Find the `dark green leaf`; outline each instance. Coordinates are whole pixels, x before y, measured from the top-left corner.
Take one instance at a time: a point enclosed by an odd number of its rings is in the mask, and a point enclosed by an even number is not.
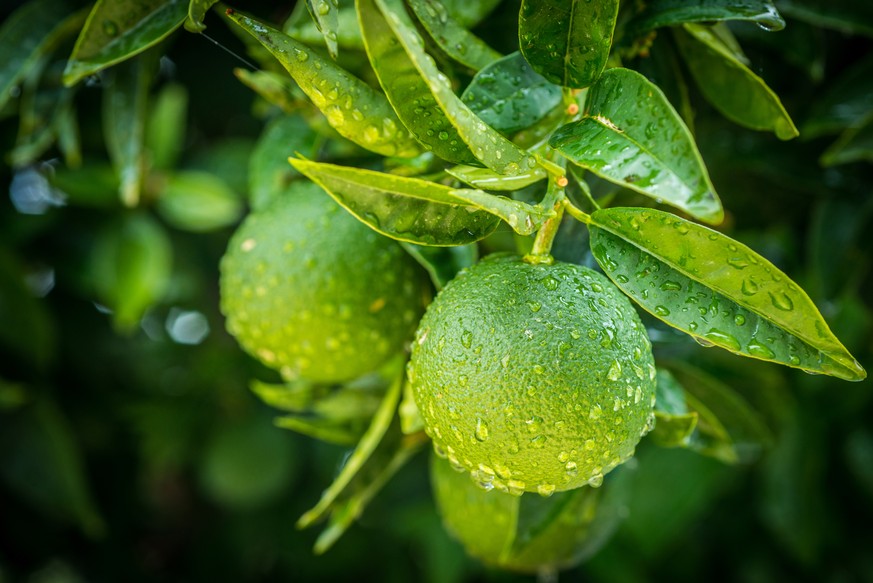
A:
[[[675,30],[675,36],[681,52],[699,88],[709,102],[729,119],[747,128],[764,131],[773,131],[779,139],[788,140],[800,134],[779,99],[760,77],[752,72],[708,26],[689,24]]]
[[[609,55],[619,7],[619,0],[523,0],[519,18],[519,35],[521,51],[534,70],[550,81],[568,87],[588,87],[598,79],[606,64]]]
[[[275,56],[319,109],[324,113],[328,121],[340,134],[367,149],[383,155],[392,156],[412,157],[419,152],[417,144],[397,117],[385,96],[331,61],[320,56],[317,52],[274,29],[236,12],[230,12],[229,17],[255,38]]]
[[[337,16],[338,24],[336,30],[336,42],[339,47],[358,51],[363,50],[364,46],[362,37],[353,0],[338,0],[338,12]],[[325,43],[324,36],[308,13],[307,9],[301,9],[305,3],[300,2],[283,26],[284,32],[290,36],[307,44],[316,46]]]
[[[338,17],[339,7],[338,0],[305,0],[307,8],[318,30],[322,35],[324,42],[331,57],[336,60],[338,53],[337,35],[339,28],[339,21]]]
[[[181,26],[187,15],[188,2],[184,0],[97,0],[80,34],[64,72],[64,83],[70,86],[88,76],[140,53],[160,42]]]
[[[415,402],[411,384],[408,380],[404,381],[402,398],[398,411],[400,422],[401,430],[404,435],[409,435],[425,431],[424,422],[420,414],[420,412]]]
[[[235,76],[244,84],[255,92],[269,103],[276,106],[284,113],[297,113],[308,102],[306,96],[288,76],[261,70],[251,71],[237,67],[234,71]]]
[[[53,126],[57,139],[58,148],[62,152],[66,166],[70,168],[78,169],[82,163],[81,141],[77,116],[72,98],[63,100],[58,105],[53,122]]]
[[[635,34],[640,34],[656,28],[675,26],[686,23],[699,23],[736,20],[753,22],[770,31],[782,30],[785,26],[785,22],[771,0],[750,0],[743,2],[732,0],[653,0],[646,4],[644,9],[626,25]]]
[[[477,256],[477,248],[474,244],[448,247],[433,247],[421,246],[410,243],[402,242],[404,249],[423,267],[427,270],[436,289],[441,290],[462,269],[472,266],[476,262]]]
[[[532,126],[541,121],[553,110],[562,106],[562,88],[550,82],[534,71],[520,53],[515,52],[491,64],[479,71],[461,97],[462,101],[478,116],[489,125],[505,135],[512,134]]]
[[[690,132],[660,90],[641,75],[628,69],[616,68],[607,71],[589,91],[583,118],[559,128],[550,139],[550,145],[567,158],[600,176],[681,209],[696,217],[711,223],[721,222],[723,215],[722,207]]]
[[[188,14],[184,24],[186,29],[191,32],[199,33],[207,28],[203,23],[206,14],[211,7],[219,1],[217,0],[189,0],[188,10]]]
[[[777,8],[790,17],[805,21],[818,27],[830,28],[845,32],[862,34],[873,38],[873,5],[865,1],[851,0],[775,0]]]
[[[290,183],[298,174],[288,161],[289,156],[300,155],[313,158],[319,139],[300,116],[282,116],[269,123],[265,128],[255,148],[252,152],[249,164],[249,200],[252,208],[256,210],[264,208],[277,196],[286,191]]]
[[[73,99],[76,91],[70,88],[53,86],[44,87],[40,85],[41,77],[26,78],[22,86],[19,104],[20,123],[15,147],[8,155],[10,165],[14,167],[24,166],[35,163],[44,157],[49,148],[54,144],[62,130],[69,131],[76,128],[64,128],[65,123],[73,123]],[[74,159],[78,154],[78,143],[64,144],[72,148]],[[65,139],[72,139],[75,143],[77,136],[64,135]]]
[[[113,68],[110,74],[110,81],[105,85],[103,107],[103,129],[106,143],[109,154],[120,180],[120,197],[123,204],[129,207],[135,207],[139,202],[146,171],[145,144],[146,118],[147,118],[149,89],[156,71],[156,53],[150,52]]]
[[[14,256],[4,248],[0,248],[0,322],[4,322],[0,329],[0,347],[10,358],[31,366],[39,370],[45,369],[52,359],[55,346],[55,332],[52,319],[45,302],[37,298],[26,286],[24,271]]]
[[[684,389],[668,370],[658,369],[657,374],[655,413],[655,426],[649,436],[657,445],[664,447],[689,447],[691,435],[697,427],[698,412],[688,412]]]
[[[87,164],[80,168],[73,170],[61,167],[57,168],[48,176],[52,186],[63,192],[68,203],[88,207],[99,207],[110,208],[119,204],[118,192],[119,184],[118,179],[112,167],[108,164]]]
[[[857,127],[847,129],[840,138],[825,151],[821,158],[823,166],[831,166],[862,161],[873,162],[873,114],[867,116]]]
[[[474,2],[467,0],[441,0],[449,14],[463,26],[470,28],[484,20],[495,8],[503,0],[478,0]]]
[[[179,160],[185,144],[185,137],[188,107],[188,93],[184,86],[173,83],[164,86],[156,98],[147,122],[145,138],[145,143],[150,154],[151,167],[162,170],[173,169]]]
[[[813,101],[806,119],[802,126],[803,137],[809,139],[826,134],[837,133],[856,125],[873,110],[873,57],[868,57],[855,64],[837,77],[824,90],[824,94]]]
[[[402,177],[373,171],[293,159],[291,163],[301,172],[320,185],[355,216],[379,232],[398,240],[430,246],[450,246],[468,244],[483,238],[494,230],[502,219],[519,232],[531,235],[552,213],[528,204],[470,189],[455,189],[439,184],[415,178]]]
[[[454,60],[475,70],[481,69],[502,56],[496,52],[480,39],[474,35],[456,20],[439,0],[408,0],[408,3],[428,33],[442,50]]]
[[[855,381],[865,379],[866,372],[833,334],[807,294],[770,262],[747,247],[720,233],[660,211],[648,209],[615,208],[596,211],[591,216],[591,249],[597,261],[612,280],[637,303],[664,322],[691,335],[706,345],[716,345],[738,354]]]
[[[465,165],[460,165],[446,169],[447,173],[468,185],[485,190],[500,191],[515,191],[526,187],[546,178],[547,174],[544,168],[538,166],[528,171],[512,176],[501,175],[489,169]]]
[[[209,173],[190,170],[173,173],[167,176],[165,184],[159,195],[157,209],[166,222],[180,229],[194,232],[208,232],[228,226],[238,221],[243,211],[243,204],[238,195],[218,177]]]
[[[146,309],[162,298],[169,282],[172,258],[172,247],[167,232],[147,214],[131,214],[108,230],[95,242],[91,259],[90,276],[100,301],[111,310],[114,324],[121,332],[131,332],[137,325]]]

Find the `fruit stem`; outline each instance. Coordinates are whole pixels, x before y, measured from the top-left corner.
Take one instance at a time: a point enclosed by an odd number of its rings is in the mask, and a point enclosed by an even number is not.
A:
[[[555,214],[543,223],[536,235],[531,251],[523,258],[527,263],[536,264],[551,264],[553,259],[550,253],[553,242],[561,223],[566,202],[565,187],[567,183],[567,178],[563,175],[559,177],[550,176],[548,189],[543,201],[543,206],[551,207]]]
[[[564,200],[564,205],[565,209],[569,215],[583,223],[587,225],[591,223],[591,216],[581,210],[574,205],[568,200]]]

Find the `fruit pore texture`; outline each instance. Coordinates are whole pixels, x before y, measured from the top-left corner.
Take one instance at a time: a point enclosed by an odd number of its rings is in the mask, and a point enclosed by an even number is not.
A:
[[[221,307],[227,318],[227,328],[245,350],[288,379],[300,377],[319,382],[342,382],[375,370],[391,356],[403,350],[404,344],[410,339],[430,293],[423,271],[397,243],[377,234],[337,205],[324,191],[310,183],[300,183],[263,210],[251,214],[233,236],[221,264]]]
[[[655,368],[647,333],[629,301],[605,276],[582,266],[558,262],[552,265],[530,265],[513,256],[493,256],[462,272],[438,295],[428,309],[418,329],[408,370],[414,396],[436,452],[463,469],[481,486],[517,494],[530,490],[545,495],[586,485],[599,486],[604,474],[631,457],[639,440],[652,427],[655,386]]]

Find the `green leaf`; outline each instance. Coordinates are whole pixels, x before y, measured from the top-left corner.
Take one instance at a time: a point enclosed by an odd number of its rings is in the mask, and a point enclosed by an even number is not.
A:
[[[322,34],[323,40],[331,57],[336,60],[338,53],[337,35],[339,28],[339,22],[338,15],[339,9],[338,0],[306,0],[306,6],[319,32]]]
[[[441,289],[463,269],[472,266],[476,261],[478,255],[476,245],[472,244],[448,247],[433,247],[421,246],[405,242],[401,242],[404,248],[429,274],[433,283],[437,290]]]
[[[119,181],[113,169],[107,162],[102,164],[87,164],[79,168],[71,169],[61,167],[55,168],[48,178],[53,186],[64,193],[69,204],[87,207],[106,208],[116,207],[119,203],[118,195]]]
[[[568,87],[587,87],[596,81],[602,72],[609,56],[619,5],[619,0],[523,0],[519,17],[519,35],[521,52],[534,70],[550,81]]]
[[[304,105],[309,103],[305,95],[288,75],[259,70],[251,72],[247,69],[238,68],[234,70],[234,75],[245,85],[254,91],[270,104],[274,105],[285,113],[297,113]]]
[[[775,0],[777,8],[790,17],[810,23],[817,27],[831,28],[843,32],[861,34],[873,38],[873,4],[864,1],[852,0]]]
[[[850,128],[843,133],[837,141],[833,144],[822,154],[821,163],[825,166],[832,166],[862,161],[873,162],[873,111],[856,127]]]
[[[413,157],[419,153],[418,145],[397,117],[384,95],[374,90],[367,84],[305,45],[274,29],[236,12],[228,12],[232,20],[255,38],[274,55],[318,108],[324,113],[328,121],[340,134],[368,150],[387,156]]]
[[[148,99],[149,89],[156,71],[157,53],[151,52],[133,59],[112,69],[110,73],[110,80],[105,87],[103,105],[103,131],[110,158],[120,178],[120,197],[123,204],[129,207],[135,207],[139,202],[146,171],[145,144],[146,121],[148,110]]]
[[[80,34],[63,75],[64,84],[71,86],[90,75],[132,57],[159,43],[182,25],[187,15],[187,0],[97,0]]]
[[[157,203],[157,209],[166,222],[180,229],[197,233],[213,231],[236,223],[242,215],[243,204],[239,197],[224,181],[212,174],[200,171],[186,170],[168,175]]]
[[[655,411],[655,426],[649,436],[657,445],[664,447],[689,447],[691,436],[696,428],[698,420],[698,412],[689,412],[686,402],[684,389],[668,370],[658,369],[657,376]]]
[[[409,5],[430,36],[447,55],[456,61],[474,70],[479,70],[501,57],[501,54],[491,48],[457,21],[439,0],[408,0]]]
[[[723,219],[722,207],[690,132],[659,88],[634,71],[616,68],[607,71],[589,91],[582,119],[563,126],[554,133],[549,143],[560,153],[575,163],[606,179],[681,209],[699,219],[716,224]]]
[[[255,148],[252,152],[249,164],[249,201],[254,210],[265,208],[277,196],[285,192],[293,179],[299,175],[287,161],[290,155],[315,156],[319,139],[300,116],[290,115],[277,118],[267,125],[261,135]]]
[[[166,231],[148,215],[138,213],[127,216],[101,235],[95,243],[92,251],[90,277],[100,302],[112,310],[113,321],[121,332],[131,332],[138,324],[145,310],[162,298],[169,282],[172,259],[172,246]]]
[[[425,426],[419,410],[415,402],[411,384],[408,379],[404,382],[401,402],[398,410],[400,421],[401,430],[404,435],[410,435],[425,431]]]
[[[184,86],[176,83],[170,83],[163,86],[154,103],[147,121],[145,137],[145,143],[150,155],[151,167],[160,170],[173,169],[178,162],[185,144],[185,135],[188,116],[188,92]]]
[[[210,8],[218,2],[218,0],[189,0],[188,11],[187,17],[184,23],[185,29],[191,32],[199,33],[207,28],[203,23],[206,14]]]
[[[483,68],[473,79],[461,96],[462,101],[478,116],[489,125],[505,135],[509,135],[533,126],[547,117],[550,112],[562,106],[563,102],[561,87],[550,82],[541,75],[535,72],[519,52],[515,52]]]
[[[733,0],[653,0],[646,4],[644,9],[627,24],[628,29],[639,35],[656,28],[675,26],[687,23],[700,23],[737,20],[753,22],[770,31],[782,30],[785,26],[785,22],[771,0],[749,0],[745,2],[737,2]]]
[[[500,191],[515,191],[526,187],[546,178],[547,174],[544,168],[538,166],[528,171],[512,176],[501,175],[489,169],[465,165],[460,165],[446,169],[447,173],[468,185],[485,190]]]
[[[531,234],[551,216],[551,212],[528,204],[470,189],[456,189],[420,179],[397,176],[368,170],[291,159],[292,165],[322,187],[355,216],[378,232],[401,241],[431,246],[447,246],[468,244],[483,238],[495,230],[501,218],[520,233]]]
[[[17,10],[8,17],[0,28],[0,110],[4,107],[13,95],[14,87],[27,76],[32,74],[32,70],[68,35],[76,31],[84,20],[84,13],[80,12],[68,17],[69,11],[61,0],[32,0]]]
[[[675,37],[680,50],[699,88],[708,101],[727,118],[744,127],[762,131],[773,131],[779,139],[786,140],[796,137],[799,133],[778,97],[763,80],[749,69],[708,26],[688,24],[675,30]]]
[[[23,266],[19,264],[17,258],[4,247],[0,247],[0,320],[3,324],[0,328],[0,349],[11,359],[40,372],[47,369],[52,360],[55,349],[55,330],[53,321],[46,302],[37,298],[27,286]]]
[[[451,17],[464,27],[471,28],[481,22],[499,5],[502,0],[478,0],[474,2],[467,0],[442,0],[442,3]]]
[[[848,68],[825,87],[823,95],[817,97],[810,106],[810,111],[802,126],[802,132],[805,139],[811,139],[827,134],[838,133],[850,127],[857,126],[873,109],[873,56],[861,60]]]
[[[54,133],[56,134],[58,147],[62,153],[67,167],[77,169],[82,165],[82,159],[81,142],[78,122],[71,91],[69,98],[58,103],[53,122]]]
[[[423,41],[406,12],[401,0],[358,0],[359,16],[370,56],[385,90],[401,117],[415,133],[417,139],[431,148],[439,156],[454,163],[468,163],[477,160],[498,173],[512,175],[534,168],[537,163],[535,158],[509,141],[473,114],[454,92],[447,76],[440,72],[432,58],[424,52]],[[399,45],[391,45],[392,37],[399,41]]]
[[[66,117],[68,123],[73,115],[73,99],[76,91],[70,88],[53,86],[44,87],[40,86],[41,78],[37,76],[33,78],[26,78],[22,85],[19,106],[20,123],[15,148],[9,153],[8,158],[11,166],[20,167],[35,163],[41,159],[58,138],[59,130],[64,130],[63,125]],[[78,144],[68,144],[77,150]],[[51,76],[50,70],[45,76]],[[64,136],[69,139],[75,136]]]
[[[365,49],[353,0],[338,0],[337,26],[335,30],[336,36],[336,43],[340,48],[358,51]],[[308,10],[302,7],[304,3],[298,3],[283,26],[284,33],[306,44],[318,46],[325,42],[324,35],[310,16]]]
[[[744,245],[720,233],[664,212],[648,209],[615,208],[596,211],[590,216],[591,248],[597,261],[612,280],[639,305],[666,323],[693,336],[705,345],[717,345],[737,354],[854,381],[865,379],[866,372],[832,333],[818,310],[804,291],[771,263]]]

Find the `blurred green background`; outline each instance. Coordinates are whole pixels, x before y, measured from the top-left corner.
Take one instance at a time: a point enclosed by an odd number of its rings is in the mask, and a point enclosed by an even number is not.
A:
[[[431,499],[426,455],[420,454],[387,485],[356,524],[324,557],[312,555],[316,532],[293,527],[330,482],[348,451],[273,427],[274,414],[247,389],[251,378],[276,379],[244,354],[227,334],[218,307],[218,262],[247,202],[249,159],[273,111],[233,76],[239,62],[203,37],[182,31],[167,41],[154,89],[153,113],[183,108],[184,131],[158,120],[151,129],[176,174],[156,173],[154,180],[188,177],[179,194],[133,212],[120,206],[103,138],[101,106],[107,75],[94,77],[72,94],[61,96],[56,80],[71,46],[63,45],[47,63],[40,91],[13,99],[0,112],[0,182],[5,188],[0,200],[0,582],[358,580],[435,582],[528,580],[478,566],[443,530]],[[772,442],[759,452],[750,447],[747,464],[729,466],[686,450],[661,449],[645,442],[640,446],[627,519],[612,542],[597,556],[560,579],[605,582],[680,581],[873,581],[873,393],[870,380],[853,384],[733,357],[648,320],[658,361],[690,364],[732,386],[753,405],[772,432]],[[733,27],[756,70],[778,92],[801,131],[801,138],[787,143],[731,125],[710,109],[691,87],[697,140],[728,213],[725,229],[767,257],[807,289],[840,339],[868,370],[873,369],[873,219],[873,142],[869,136],[873,106],[873,16],[864,2],[779,2],[789,26],[775,34],[747,25]],[[49,100],[68,99],[77,120],[84,163],[77,172],[66,170],[63,145],[40,147],[39,128],[60,109]],[[508,0],[475,31],[497,48],[506,50],[518,5]],[[217,17],[207,18],[209,35],[241,54],[246,50]],[[266,0],[241,7],[279,23],[290,11]],[[636,63],[657,80],[657,63]],[[28,98],[31,117],[18,116],[20,102]],[[130,311],[110,318],[107,302]],[[0,16],[4,21],[15,6],[3,3]],[[117,265],[149,266],[126,271]]]

